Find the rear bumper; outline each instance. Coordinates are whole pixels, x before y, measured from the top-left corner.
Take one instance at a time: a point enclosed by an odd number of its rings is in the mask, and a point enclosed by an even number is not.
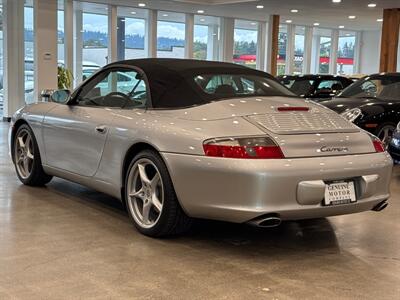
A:
[[[329,157],[273,160],[251,160],[215,158],[199,156],[163,153],[166,162],[170,172],[178,198],[184,210],[189,216],[203,218],[221,220],[242,223],[268,213],[278,214],[282,220],[289,220],[313,218],[353,213],[370,210],[380,202],[389,198],[389,187],[393,163],[388,153],[383,153]],[[356,203],[333,206],[323,206],[324,190],[314,185],[304,189],[304,182],[333,181],[333,180],[354,179],[356,186],[358,198]],[[373,179],[367,186],[364,181],[368,179]]]

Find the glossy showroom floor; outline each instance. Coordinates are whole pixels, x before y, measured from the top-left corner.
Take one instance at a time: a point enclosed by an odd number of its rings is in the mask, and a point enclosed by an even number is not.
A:
[[[22,186],[17,179],[7,154],[6,133],[8,124],[0,122],[0,299],[70,299],[83,298],[206,299],[212,298],[243,299],[400,299],[400,169],[396,169],[392,183],[392,198],[389,208],[380,213],[370,212],[354,215],[309,221],[284,223],[280,228],[259,230],[246,226],[212,222],[200,222],[187,236],[161,240],[144,237],[135,231],[122,207],[112,198],[72,183],[57,179],[45,188],[33,188]]]

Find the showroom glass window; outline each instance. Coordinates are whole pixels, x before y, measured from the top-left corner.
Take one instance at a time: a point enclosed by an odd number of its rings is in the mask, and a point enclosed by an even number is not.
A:
[[[217,61],[219,58],[220,32],[220,18],[208,16],[199,15],[195,15],[194,20],[194,37],[193,54],[195,59],[206,60],[213,60]]]
[[[74,2],[75,18],[75,32],[74,41],[76,44],[76,54],[74,59],[75,63],[75,84],[79,84],[83,80],[87,79],[101,67],[108,63],[108,9],[107,5],[83,2]]]
[[[24,80],[25,102],[28,103],[33,103],[35,98],[34,95],[34,41],[35,37],[34,32],[34,18],[33,1],[25,1],[24,12],[24,35],[25,57],[25,63],[24,74],[25,82]]]
[[[64,11],[62,6],[61,8],[62,3],[59,2],[58,7],[59,5],[59,9],[57,13],[57,49],[58,47],[57,54],[58,64],[64,66],[65,60],[64,51],[65,51],[64,47],[65,45],[64,40],[65,42],[64,23]]]
[[[157,57],[162,58],[185,58],[185,15],[181,13],[168,12],[162,11],[158,11],[157,32]]]
[[[2,120],[3,115],[4,103],[3,81],[4,67],[4,62],[3,43],[3,24],[1,24],[0,29],[0,117]],[[1,0],[0,3],[0,19],[3,20],[3,6]]]
[[[146,24],[146,20],[148,17],[148,10],[126,7],[118,7],[117,12],[117,60],[131,59],[144,58],[149,57],[145,46]]]
[[[314,33],[319,44],[319,57],[317,57],[318,61],[317,64],[318,66],[317,73],[322,74],[329,74],[330,72],[329,68],[329,64],[331,56],[331,47],[332,41],[331,34],[332,36],[332,31],[328,29],[325,29],[315,28]]]
[[[285,74],[286,60],[286,53],[288,37],[287,36],[287,25],[279,25],[278,42],[278,49],[277,70],[277,75],[283,75]]]
[[[257,50],[258,28],[258,23],[256,22],[244,20],[235,20],[234,37],[234,53],[233,62],[239,64],[244,65],[251,68],[256,68],[257,58]]]
[[[293,70],[293,74],[302,74],[303,72],[304,51],[305,47],[305,27],[303,26],[296,26],[295,29],[294,53]]]
[[[354,56],[355,51],[356,41],[356,33],[348,31],[339,31],[338,47],[337,56],[337,73],[343,75],[350,75],[354,73],[354,68],[355,64],[354,62],[355,54]]]

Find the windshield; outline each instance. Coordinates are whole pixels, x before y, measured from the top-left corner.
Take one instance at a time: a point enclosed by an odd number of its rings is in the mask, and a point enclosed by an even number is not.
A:
[[[386,100],[400,99],[400,76],[381,75],[376,77],[367,77],[353,84],[341,92],[338,97],[355,98],[376,98]]]
[[[256,96],[293,96],[295,95],[282,85],[272,79],[251,74],[203,74],[194,76],[194,80],[197,85],[207,96],[211,101],[215,101],[226,98],[236,98]]]

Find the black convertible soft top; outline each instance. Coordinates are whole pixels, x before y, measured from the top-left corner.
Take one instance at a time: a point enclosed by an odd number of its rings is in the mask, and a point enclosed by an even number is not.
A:
[[[218,95],[205,93],[195,82],[194,79],[197,75],[228,74],[253,75],[272,80],[277,82],[272,76],[267,73],[255,70],[242,66],[231,63],[182,59],[156,58],[151,58],[147,59],[137,59],[121,61],[110,64],[106,67],[119,66],[133,66],[142,70],[147,77],[150,88],[152,106],[155,108],[172,108],[185,107],[202,104],[221,99]]]

